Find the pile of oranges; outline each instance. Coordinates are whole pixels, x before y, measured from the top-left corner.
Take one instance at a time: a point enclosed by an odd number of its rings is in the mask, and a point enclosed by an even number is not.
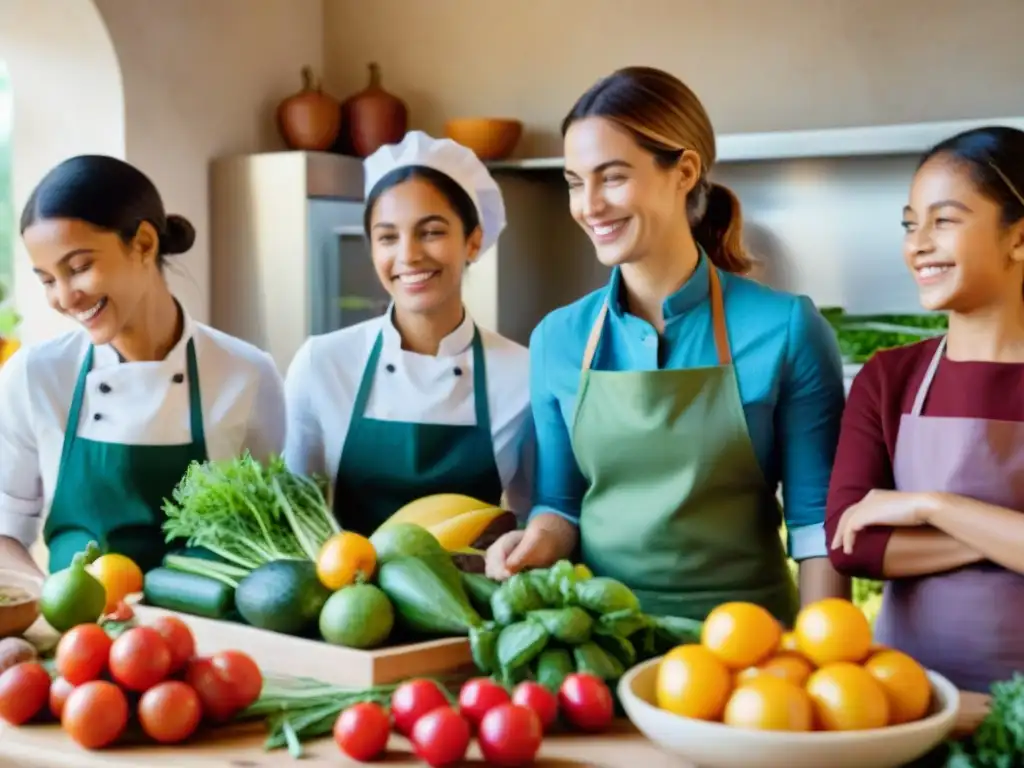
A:
[[[717,722],[736,727],[781,731],[850,731],[884,727],[919,720],[929,712],[932,686],[923,667],[907,654],[875,645],[868,620],[859,608],[847,600],[829,598],[802,608],[790,633],[765,609],[755,604],[740,602],[726,603],[711,611],[704,624],[700,643],[681,645],[668,652],[659,665],[656,693],[658,707],[681,716]]]

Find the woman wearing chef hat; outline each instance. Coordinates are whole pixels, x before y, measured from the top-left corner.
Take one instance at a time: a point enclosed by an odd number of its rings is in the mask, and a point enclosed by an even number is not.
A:
[[[497,506],[505,493],[512,510],[526,512],[531,485],[524,454],[531,445],[527,349],[475,324],[461,302],[462,277],[476,259],[494,245],[505,224],[504,202],[495,181],[473,152],[452,141],[412,131],[399,144],[383,146],[365,161],[366,206],[364,223],[377,276],[393,300],[384,316],[307,340],[294,357],[286,378],[289,420],[286,459],[294,470],[328,476],[334,484],[333,502],[338,521],[348,530],[368,534],[407,502],[435,493],[459,493]]]
[[[809,299],[770,289],[743,276],[751,264],[741,244],[740,204],[728,189],[708,179],[715,157],[715,138],[709,118],[694,93],[672,75],[652,68],[630,67],[601,80],[579,99],[562,125],[570,212],[594,243],[598,260],[613,269],[608,286],[546,316],[533,332],[530,344],[538,461],[535,506],[526,529],[505,534],[488,550],[487,571],[498,579],[530,567],[546,566],[577,551],[594,573],[619,579],[636,591],[646,612],[703,619],[714,606],[731,601],[756,602],[787,623],[800,607],[778,528],[786,520],[790,556],[800,563],[800,598],[805,602],[845,592],[846,582],[829,565],[823,526],[827,488],[844,402],[841,361],[835,335]],[[780,510],[775,493],[781,484],[785,509]]]
[[[144,571],[160,563],[167,547],[161,527],[162,506],[193,461],[231,458],[248,450],[258,460],[283,449],[285,425],[283,383],[270,357],[248,344],[192,320],[170,290],[163,272],[171,257],[189,251],[196,234],[186,218],[166,214],[158,190],[142,172],[121,160],[104,156],[78,156],[61,163],[40,182],[24,208],[20,229],[34,269],[52,308],[81,326],[44,343],[20,349],[0,370],[0,565],[34,569],[28,550],[42,529],[51,571],[62,569],[93,539],[105,551],[129,555]]]

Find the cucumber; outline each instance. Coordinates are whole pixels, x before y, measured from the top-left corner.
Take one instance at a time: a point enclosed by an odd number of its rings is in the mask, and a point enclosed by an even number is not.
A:
[[[457,591],[425,561],[416,557],[396,557],[381,565],[378,574],[378,584],[392,602],[400,619],[411,630],[431,635],[450,636],[467,636],[471,628],[484,623],[479,614],[472,606],[462,586]]]
[[[143,591],[146,604],[156,607],[213,619],[227,619],[234,611],[234,589],[223,582],[203,576],[178,571],[163,567],[158,567],[147,572],[144,578],[144,586]]]

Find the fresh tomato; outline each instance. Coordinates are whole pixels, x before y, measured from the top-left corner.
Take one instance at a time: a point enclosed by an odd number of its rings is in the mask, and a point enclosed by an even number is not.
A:
[[[138,705],[138,718],[144,732],[158,742],[168,744],[181,742],[189,738],[196,730],[202,717],[202,707],[198,694],[187,684],[179,681],[169,680],[160,683],[146,691],[142,696]]]
[[[417,720],[424,715],[435,709],[448,706],[448,700],[434,681],[422,679],[415,679],[406,682],[396,688],[392,695],[391,702],[391,710],[396,729],[405,736],[410,735]]]
[[[167,678],[171,667],[172,659],[171,652],[165,640],[156,630],[147,625],[130,629],[116,639],[112,644],[109,657],[109,664],[111,675],[116,682],[128,690],[142,693]]]
[[[100,678],[106,670],[112,644],[112,640],[102,628],[95,624],[82,624],[72,628],[62,636],[56,648],[55,663],[58,674],[74,686]]]
[[[558,697],[544,686],[532,681],[526,681],[518,685],[515,689],[512,696],[512,703],[532,709],[537,715],[544,730],[549,729],[557,719],[558,713]]]
[[[62,677],[58,677],[51,682],[49,694],[49,709],[54,718],[60,720],[67,697],[75,687]]]
[[[36,716],[48,703],[50,687],[50,676],[44,667],[36,662],[22,662],[4,671],[0,678],[0,717],[14,725],[24,724]]]
[[[464,759],[471,737],[470,725],[456,710],[448,706],[433,709],[417,719],[413,727],[410,739],[417,756],[433,768],[437,768],[459,762]]]
[[[126,622],[131,621],[134,617],[134,609],[123,600],[118,602],[113,611],[107,614],[105,618],[111,622]]]
[[[255,701],[262,690],[262,675],[257,665],[246,654],[236,651],[225,651],[210,657],[198,657],[190,660],[185,669],[185,682],[195,689],[201,701],[204,715],[211,722],[218,723],[226,721]]]
[[[559,691],[559,707],[571,724],[582,731],[595,732],[602,731],[609,727],[614,717],[614,703],[610,691],[604,681],[597,677],[586,673],[574,673],[566,676]]]
[[[124,731],[129,717],[129,707],[124,692],[115,684],[105,681],[91,681],[75,688],[69,695],[64,705],[61,720],[62,727],[78,744],[87,749],[99,749],[116,741]]]
[[[341,751],[353,759],[362,762],[371,761],[383,754],[389,741],[391,726],[387,712],[378,704],[370,702],[362,702],[345,709],[336,720],[333,732],[334,739]]]
[[[543,728],[540,718],[534,710],[528,707],[515,704],[505,704],[494,708],[485,715],[480,725],[477,738],[484,757],[488,764],[502,766],[519,766],[531,764],[540,748],[543,737]]]
[[[215,654],[212,658],[212,664],[217,673],[231,688],[234,692],[234,704],[238,710],[245,709],[258,699],[262,690],[263,682],[262,674],[258,666],[251,657],[242,652],[230,650]]]
[[[478,727],[483,716],[491,709],[496,706],[509,703],[511,699],[507,691],[501,686],[487,678],[475,678],[468,681],[461,687],[459,695],[459,708],[461,713],[474,728]]]
[[[173,674],[184,668],[185,664],[195,655],[196,647],[194,637],[190,629],[186,623],[176,617],[169,616],[158,618],[149,625],[159,633],[166,643],[171,654],[170,674]]]

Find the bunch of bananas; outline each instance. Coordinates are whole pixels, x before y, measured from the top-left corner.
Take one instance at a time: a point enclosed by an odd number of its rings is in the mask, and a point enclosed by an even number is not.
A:
[[[493,506],[474,498],[458,494],[435,494],[418,499],[402,507],[377,529],[382,530],[399,523],[410,523],[418,525],[431,532],[448,552],[466,552],[485,533],[490,525],[507,511],[497,506]]]

